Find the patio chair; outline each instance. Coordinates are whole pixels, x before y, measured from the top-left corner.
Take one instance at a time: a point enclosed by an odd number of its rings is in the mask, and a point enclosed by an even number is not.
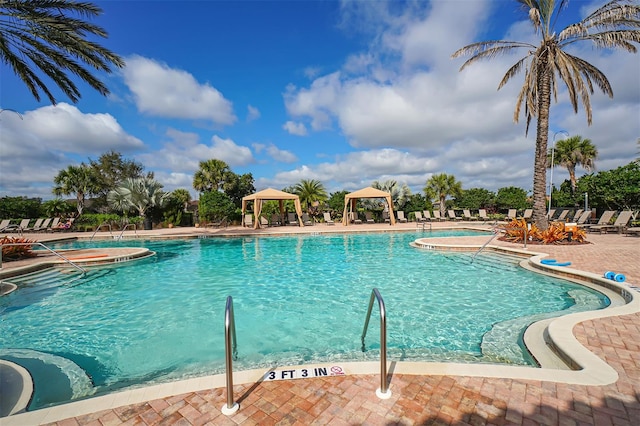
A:
[[[591,211],[583,211],[580,216],[576,221],[577,225],[580,226],[585,225],[591,215]]]
[[[523,216],[523,220],[524,218],[526,222],[527,222],[531,221],[532,217],[532,215],[533,209],[525,209]]]
[[[246,214],[244,218],[243,225],[245,227],[253,227],[253,215],[251,214]]]
[[[627,236],[633,235],[636,236],[640,236],[640,227],[631,227],[623,229],[623,234],[625,234]]]
[[[263,227],[267,227],[269,226],[269,222],[268,219],[261,215],[260,218],[260,226]]]
[[[6,228],[10,226],[10,219],[5,219],[0,222],[0,232],[6,231],[5,230]]]
[[[472,216],[469,209],[463,209],[463,218],[466,220],[470,221],[474,221],[478,220],[478,218],[474,216]]]
[[[431,214],[429,210],[423,210],[422,214],[425,221],[431,221],[432,219]]]
[[[572,218],[572,221],[575,222],[578,220],[584,211],[583,209],[580,209],[576,210]]]
[[[382,217],[385,223],[390,223],[390,219],[389,212],[385,210],[385,211],[382,212]]]
[[[491,219],[487,216],[486,209],[479,209],[478,212],[478,216],[480,220],[485,221],[489,220]]]
[[[569,212],[569,210],[567,209],[565,209],[561,211],[559,215],[556,219],[556,221],[566,221],[566,218]]]
[[[29,228],[29,224],[31,219],[22,219],[19,224],[8,225],[5,229],[6,232],[17,232],[22,233],[24,230]]]
[[[359,218],[357,212],[353,212],[353,211],[348,213],[348,217],[350,222],[354,224],[362,224],[362,220],[360,219]]]
[[[556,210],[557,209],[550,209],[547,215],[548,220],[551,220],[555,214]]]
[[[332,220],[329,212],[324,212],[323,215],[325,224],[328,225],[335,225],[335,224],[334,220]]]
[[[366,222],[371,224],[375,223],[372,213],[369,211],[365,211],[365,218]]]
[[[457,216],[456,215],[454,210],[452,209],[448,209],[447,212],[449,219],[456,221],[461,220],[462,220],[462,218]]]
[[[307,213],[303,213],[302,217],[302,221],[305,226],[312,226],[313,224],[313,222],[309,215]]]
[[[422,212],[418,211],[415,211],[414,213],[416,222],[423,222],[427,220],[423,217]]]
[[[614,230],[620,233],[628,224],[632,217],[633,212],[629,210],[625,210],[620,213],[612,225],[607,224],[601,225],[597,225],[589,227],[589,232],[599,231],[600,233],[604,232],[606,233],[610,230]]]
[[[46,231],[51,231],[59,226],[60,222],[60,217],[54,217],[50,224],[46,229]]]
[[[600,217],[597,223],[593,224],[588,224],[586,223],[582,225],[580,226],[587,229],[589,229],[594,226],[596,226],[607,225],[613,216],[616,212],[617,211],[610,210],[606,210]],[[591,213],[590,211],[589,214]]]
[[[42,221],[40,225],[37,225],[37,221],[33,228],[30,229],[30,231],[37,232],[43,232],[48,230],[52,221],[52,218],[47,218]]]
[[[433,213],[433,218],[438,221],[443,221],[446,219],[442,217],[441,218],[440,211],[438,210],[434,210]]]
[[[515,209],[508,209],[508,212],[506,218],[508,220],[513,220],[517,218],[517,210]]]
[[[45,219],[43,218],[38,218],[32,227],[27,226],[22,228],[22,232],[34,232],[40,230],[42,224]],[[51,220],[50,218],[49,221]]]
[[[281,218],[279,214],[273,213],[271,216],[270,222],[270,226],[280,226],[281,224]]]
[[[407,219],[405,218],[404,211],[397,211],[397,221],[401,223],[407,223]]]
[[[296,216],[296,213],[291,213],[290,211],[287,215],[288,219],[288,225],[293,226],[299,226],[299,223]]]

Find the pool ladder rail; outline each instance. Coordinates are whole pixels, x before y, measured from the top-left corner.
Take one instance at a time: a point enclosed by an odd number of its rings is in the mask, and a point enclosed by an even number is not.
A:
[[[234,401],[233,386],[233,361],[237,359],[237,342],[232,297],[228,296],[226,301],[225,314],[225,343],[226,383],[227,399],[225,405],[221,408],[221,412],[226,415],[231,415],[238,411],[240,407],[239,403]],[[384,301],[377,288],[374,288],[371,294],[364,327],[361,339],[362,347],[362,351],[365,352],[365,340],[373,307],[374,300],[378,302],[380,314],[380,371],[381,375],[380,388],[376,390],[376,395],[381,399],[388,399],[392,396],[388,385],[387,360],[386,319],[386,311]]]
[[[0,244],[0,269],[2,269],[2,252],[1,248],[4,246],[28,246],[37,245],[42,247],[64,261],[66,263],[70,265],[84,274],[87,272],[86,270],[69,259],[63,255],[57,252],[44,244],[40,242],[23,242],[19,243],[8,243]]]
[[[112,228],[111,224],[107,222],[104,222],[97,226],[92,235],[89,241],[92,242],[96,234],[100,229],[106,226],[108,229],[111,236],[114,240],[122,240],[124,231],[130,227],[133,227],[135,236],[137,237],[137,228],[136,224],[132,223],[128,223],[123,226],[121,232],[118,236],[113,235]]]

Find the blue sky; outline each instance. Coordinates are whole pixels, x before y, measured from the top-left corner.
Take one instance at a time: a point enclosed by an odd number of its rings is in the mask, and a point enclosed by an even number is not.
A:
[[[513,0],[364,1],[133,1],[97,1],[104,13],[95,21],[110,33],[101,43],[124,58],[127,66],[102,77],[112,93],[106,98],[81,83],[82,99],[75,105],[57,91],[58,106],[35,101],[23,84],[2,65],[0,80],[0,108],[17,110],[22,116],[5,111],[0,116],[0,196],[28,195],[50,199],[54,176],[69,165],[96,158],[112,149],[143,164],[169,190],[183,187],[193,192],[192,179],[200,161],[216,158],[226,161],[236,173],[253,173],[257,190],[272,187],[280,189],[306,179],[319,179],[330,192],[363,188],[375,181],[393,179],[419,193],[431,175],[444,172],[455,175],[465,188],[482,187],[493,190],[512,185],[531,191],[535,128],[525,138],[524,119],[515,125],[512,118],[522,75],[496,91],[503,74],[525,52],[477,64],[459,73],[463,59],[450,59],[453,51],[475,41],[502,39],[537,42],[526,15]],[[597,92],[592,96],[593,126],[587,126],[583,109],[574,115],[562,87],[556,104],[552,104],[550,141],[562,139],[561,131],[591,139],[599,150],[598,171],[622,166],[635,158],[640,130],[640,55],[623,52],[598,51],[583,43],[572,51],[600,68],[610,80],[615,95],[613,100]],[[576,21],[602,2],[572,1],[562,15],[564,24]],[[567,178],[566,170],[554,169],[554,184]]]

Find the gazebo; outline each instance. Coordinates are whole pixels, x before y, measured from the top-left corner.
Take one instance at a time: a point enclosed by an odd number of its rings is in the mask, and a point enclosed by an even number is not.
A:
[[[390,193],[371,187],[367,187],[362,189],[345,195],[345,205],[343,215],[343,225],[347,226],[349,224],[348,213],[354,211],[357,199],[364,198],[382,198],[386,200],[389,210],[389,217],[391,226],[395,224],[395,217],[393,211],[393,205]]]
[[[262,208],[263,201],[268,200],[278,200],[281,214],[282,216],[284,213],[284,200],[293,200],[298,220],[299,226],[304,226],[301,219],[302,211],[298,195],[285,192],[270,188],[269,188],[241,198],[242,200],[242,217],[244,221],[246,209],[248,202],[254,202],[253,212],[254,210],[254,229],[260,228],[260,220],[259,220]]]

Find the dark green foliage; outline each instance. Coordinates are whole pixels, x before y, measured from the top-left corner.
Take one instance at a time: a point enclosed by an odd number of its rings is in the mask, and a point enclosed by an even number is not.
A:
[[[241,208],[242,202],[242,198],[255,192],[254,179],[251,173],[239,175],[231,171],[230,171],[225,174],[224,178],[225,180],[223,184],[224,193],[228,196],[237,208]]]
[[[511,187],[500,188],[497,193],[496,198],[496,207],[498,210],[515,209],[521,210],[529,207],[529,203],[527,200],[527,192],[520,188],[511,186]]]
[[[431,206],[427,206],[427,201],[425,197],[421,194],[413,194],[409,196],[409,197],[403,208],[404,211],[410,214],[412,212],[418,211],[422,212],[423,210],[427,209],[431,210]]]
[[[329,198],[327,204],[330,210],[336,213],[341,216],[344,209],[345,197],[350,191],[343,190],[335,193],[331,193]]]
[[[220,221],[225,218],[230,221],[239,219],[239,215],[233,202],[226,194],[218,191],[209,191],[201,194],[199,202],[199,215],[201,221],[210,222]]]
[[[599,172],[596,174],[585,175],[578,181],[577,190],[578,195],[581,193],[587,192],[589,196],[589,206],[612,210],[635,209],[640,208],[640,161],[634,161],[626,165],[613,170]]]
[[[153,179],[154,175],[153,172],[144,173],[144,166],[136,161],[123,158],[121,153],[112,150],[103,154],[96,160],[89,160],[89,166],[95,177],[96,184],[92,207],[97,210],[104,211],[108,211],[107,195],[110,191],[116,189],[120,183],[129,178],[139,178],[146,177]]]
[[[43,212],[40,198],[14,197],[2,197],[0,200],[0,218],[2,219],[37,218],[42,216]]]
[[[481,188],[472,188],[467,190],[463,190],[460,196],[455,198],[454,202],[455,208],[481,209],[480,208],[491,210],[495,207],[496,194],[494,192]]]

